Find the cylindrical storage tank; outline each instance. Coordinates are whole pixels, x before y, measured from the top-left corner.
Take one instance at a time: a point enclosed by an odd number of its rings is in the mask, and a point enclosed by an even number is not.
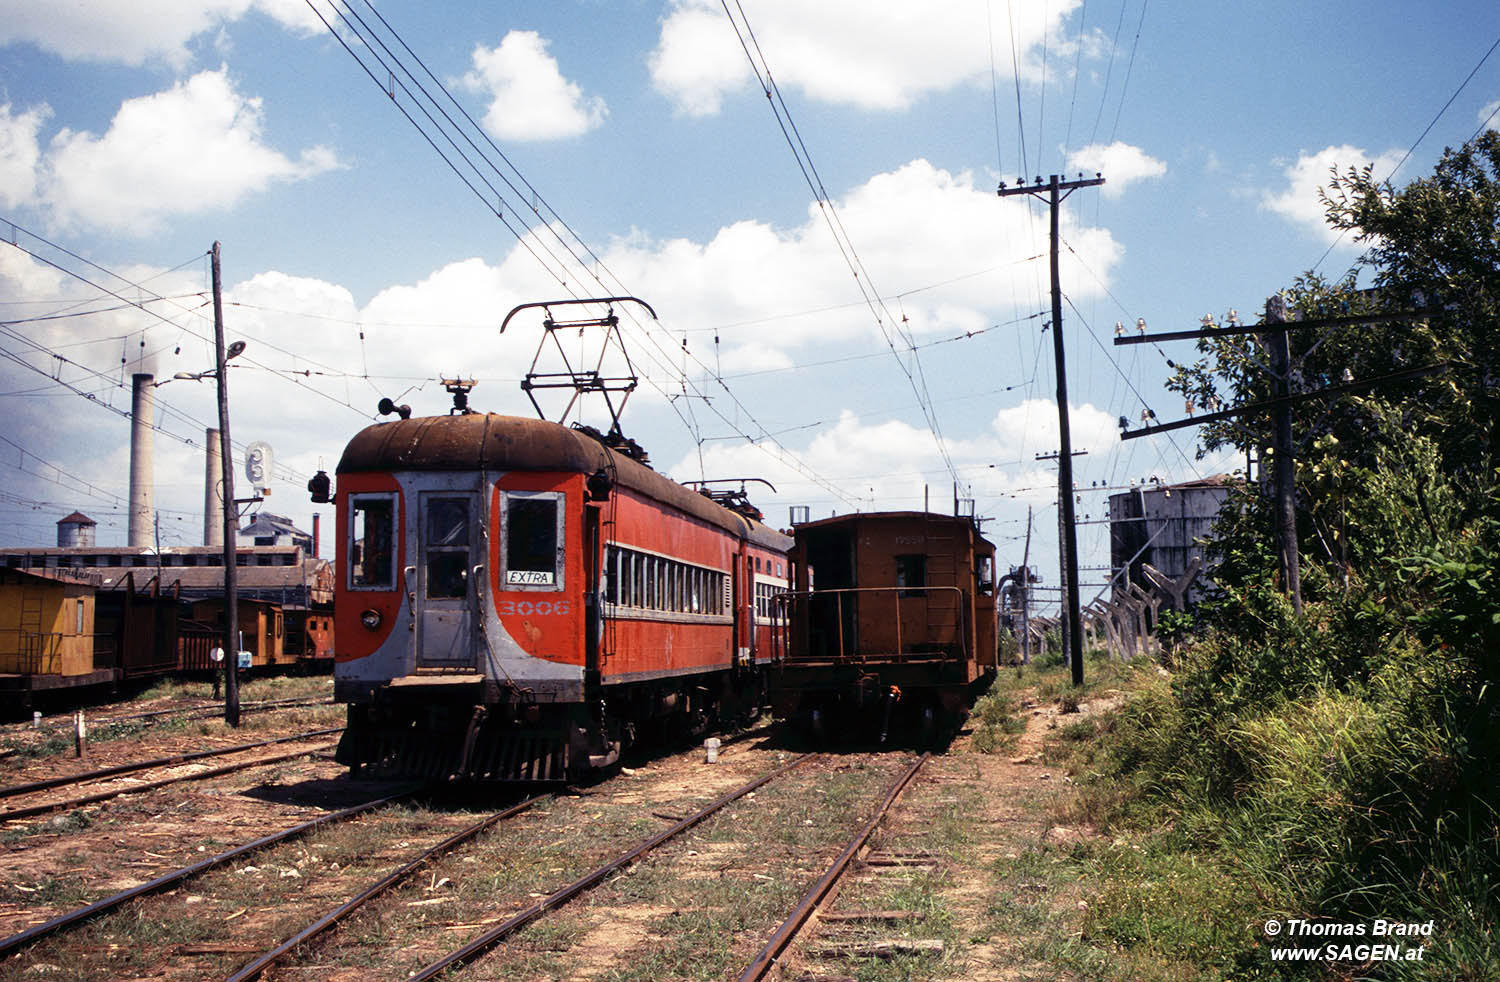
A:
[[[75,512],[57,522],[57,546],[61,548],[92,548],[95,544],[96,522],[79,512]]]

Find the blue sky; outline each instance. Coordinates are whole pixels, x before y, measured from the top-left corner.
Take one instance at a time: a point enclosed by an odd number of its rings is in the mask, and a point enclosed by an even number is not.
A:
[[[46,5],[0,0],[0,218],[8,245],[0,245],[0,544],[51,544],[57,519],[77,508],[100,521],[100,541],[124,543],[128,421],[130,372],[145,367],[161,378],[210,366],[206,250],[222,242],[229,336],[250,344],[230,378],[235,442],[271,441],[279,464],[268,509],[311,524],[304,484],[390,396],[424,414],[447,410],[440,375],[474,376],[476,408],[531,415],[518,386],[542,333],[535,317],[497,332],[512,305],[563,296],[631,292],[652,303],[661,320],[625,323],[625,344],[643,378],[624,426],[674,478],[765,476],[779,493],[755,495],[774,525],[796,504],[814,513],[950,504],[955,475],[1011,564],[1019,562],[1028,504],[1035,510],[1033,560],[1056,584],[1054,472],[1034,457],[1056,449],[1043,207],[993,194],[998,180],[1103,170],[1107,185],[1075,192],[1063,212],[1065,323],[1078,483],[1116,486],[1154,476],[1170,481],[1232,469],[1233,458],[1197,460],[1191,431],[1121,444],[1113,421],[1149,406],[1165,421],[1184,408],[1162,389],[1167,357],[1192,357],[1191,348],[1112,347],[1114,322],[1180,330],[1233,307],[1248,314],[1309,267],[1337,276],[1360,254],[1322,229],[1316,191],[1332,167],[1371,164],[1399,184],[1429,171],[1443,147],[1468,140],[1500,103],[1500,7],[1472,1],[1421,12],[1406,4],[1167,4],[1138,0],[910,4],[744,0],[727,8],[753,32],[828,201],[819,206],[722,5],[712,0],[568,0],[462,5],[382,2],[378,12],[454,97],[563,225],[520,221],[532,190],[501,206],[525,244],[453,172],[386,94],[312,13],[336,19],[329,0],[274,0]],[[176,381],[158,389],[157,492],[165,546],[200,541],[203,427],[214,419],[212,386]],[[1108,565],[1105,525],[1081,527],[1084,566]],[[1105,494],[1083,489],[1079,516],[1105,514]],[[56,266],[148,305],[130,308]],[[566,244],[586,265],[554,261]]]

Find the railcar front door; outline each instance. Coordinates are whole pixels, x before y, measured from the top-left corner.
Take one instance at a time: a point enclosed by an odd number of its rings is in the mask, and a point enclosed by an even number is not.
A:
[[[479,592],[482,588],[482,567],[474,561],[480,550],[478,544],[478,500],[474,493],[445,491],[421,493],[416,592],[417,647],[416,664],[419,669],[475,670],[476,666],[476,633]]]

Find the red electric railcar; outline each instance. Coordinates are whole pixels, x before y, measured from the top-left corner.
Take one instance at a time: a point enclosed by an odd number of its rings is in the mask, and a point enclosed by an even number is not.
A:
[[[495,414],[468,413],[377,423],[352,438],[338,467],[335,697],[348,703],[348,721],[338,758],[356,771],[489,780],[556,780],[612,763],[644,727],[659,723],[688,732],[759,711],[765,700],[765,673],[780,629],[769,597],[789,587],[789,537],[680,485],[610,447],[591,430]]]

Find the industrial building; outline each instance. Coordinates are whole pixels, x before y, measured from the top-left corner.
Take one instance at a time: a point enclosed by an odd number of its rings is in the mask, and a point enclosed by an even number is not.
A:
[[[1172,580],[1181,580],[1195,566],[1201,571],[1185,592],[1186,606],[1192,606],[1213,590],[1203,546],[1212,533],[1212,525],[1238,479],[1224,474],[1168,486],[1152,480],[1110,496],[1111,564],[1115,592],[1125,591],[1131,582],[1146,592],[1156,586],[1143,570],[1148,565]]]

